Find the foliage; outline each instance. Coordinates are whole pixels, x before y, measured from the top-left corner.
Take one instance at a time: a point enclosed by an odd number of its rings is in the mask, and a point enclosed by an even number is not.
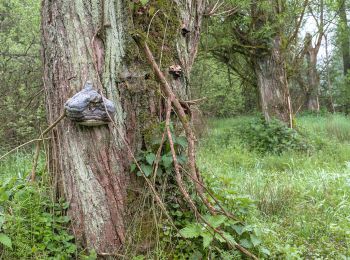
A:
[[[239,127],[240,133],[240,137],[244,144],[246,144],[251,150],[255,150],[261,153],[269,153],[280,154],[289,150],[307,150],[308,148],[307,140],[301,136],[302,135],[293,129],[291,129],[280,121],[274,119],[267,123],[263,118],[259,118],[251,121],[247,124],[243,124]]]
[[[0,23],[1,27],[0,36],[0,73],[1,77],[0,92],[0,106],[1,110],[0,119],[2,123],[0,127],[0,150],[8,149],[25,141],[34,137],[38,131],[40,126],[44,125],[43,121],[44,117],[42,96],[40,49],[40,0],[34,0],[22,1],[16,0],[0,0],[0,10],[1,14]]]
[[[71,258],[77,254],[77,247],[74,241],[74,237],[68,232],[67,227],[70,220],[64,213],[69,204],[63,201],[53,203],[51,199],[49,191],[44,181],[37,184],[29,184],[26,178],[30,168],[31,155],[16,154],[7,158],[7,161],[0,163],[0,172],[2,176],[0,183],[0,221],[1,227],[0,238],[0,242],[4,245],[1,249],[1,254],[3,259],[67,259]]]
[[[154,135],[151,141],[151,145],[148,150],[141,150],[136,157],[137,165],[135,161],[131,165],[131,172],[135,172],[137,176],[142,176],[142,171],[146,177],[150,177],[155,169],[155,165],[158,165],[156,174],[159,178],[165,173],[169,175],[173,172],[173,159],[170,147],[168,135],[164,135],[164,140]],[[178,152],[177,159],[180,165],[184,165],[187,161],[187,157],[182,153],[187,146],[187,142],[186,137],[182,136],[176,136],[175,133],[174,126],[171,122],[170,129],[175,150]],[[158,150],[161,145],[162,147],[158,159],[157,156]],[[163,122],[160,126],[164,131],[165,125]]]
[[[337,139],[341,136],[337,132],[326,130],[336,124],[344,133],[350,130],[348,117],[340,115],[314,116],[309,115],[295,119],[299,130],[307,141],[317,148],[308,153],[292,150],[279,154],[266,153],[262,154],[254,149],[250,151],[241,139],[240,125],[246,125],[254,120],[250,118],[243,118],[220,120],[212,120],[210,124],[211,130],[208,136],[201,141],[199,153],[199,164],[206,181],[215,194],[234,194],[238,197],[246,197],[254,201],[255,207],[249,209],[245,222],[261,230],[259,238],[271,254],[267,259],[303,259],[307,258],[338,259],[346,259],[350,254],[349,241],[350,243],[348,216],[350,212],[349,188],[350,170],[349,166],[350,146],[350,139]]]
[[[195,96],[199,98],[205,98],[205,100],[200,103],[200,108],[205,115],[217,117],[228,117],[240,114],[244,111],[244,106],[246,102],[242,87],[239,79],[229,68],[226,68],[225,64],[219,62],[211,57],[206,56],[202,57],[196,62],[192,72],[192,91]]]
[[[68,207],[68,203],[62,200],[53,203],[51,193],[43,166],[43,157],[39,159],[38,176],[42,179],[37,183],[30,184],[27,179],[31,165],[32,155],[28,153],[17,153],[6,158],[6,160],[0,162],[0,243],[1,259],[71,259],[79,256],[82,259],[91,260],[96,259],[96,253],[80,251],[68,229],[70,219],[66,215],[66,211]]]

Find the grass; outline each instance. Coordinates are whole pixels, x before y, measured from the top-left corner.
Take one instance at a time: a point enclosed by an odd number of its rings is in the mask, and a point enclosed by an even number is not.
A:
[[[252,121],[250,117],[216,120],[210,120],[207,134],[200,142],[199,157],[199,163],[207,182],[216,193],[235,192],[241,196],[247,196],[255,202],[255,209],[251,210],[247,221],[261,228],[264,243],[271,253],[271,258],[292,259],[347,259],[350,255],[350,118],[340,115],[329,115],[327,116],[306,116],[296,119],[298,128],[301,133],[311,145],[312,149],[303,152],[290,150],[280,155],[267,153],[263,154],[249,148],[241,139],[240,127]]]
[[[248,226],[253,229],[262,241],[265,252],[271,252],[267,259],[349,259],[350,255],[350,118],[340,115],[306,116],[297,118],[296,122],[301,135],[308,144],[308,150],[289,150],[281,154],[275,154],[254,149],[248,145],[242,126],[248,126],[253,121],[253,117],[244,117],[209,121],[208,131],[200,141],[199,146],[198,163],[207,183],[222,201],[226,200],[231,201],[230,208],[237,215],[243,216]],[[31,169],[32,153],[16,153],[0,162],[0,233],[4,233],[11,239],[12,247],[0,246],[1,259],[67,259],[80,256],[72,237],[68,234],[66,228],[70,221],[64,215],[67,204],[57,205],[50,200],[47,180],[43,180],[36,185],[27,185],[26,177]],[[38,176],[46,177],[44,157],[38,168]],[[233,259],[231,254],[227,259]]]
[[[33,154],[29,152],[18,152],[10,155],[0,162],[0,259],[70,259],[78,254],[76,246],[74,243],[74,237],[68,233],[67,227],[69,223],[69,219],[65,215],[68,204],[61,201],[56,203],[52,202],[48,180],[46,180],[44,157],[43,155],[39,161],[39,166],[37,170],[38,182],[30,184],[28,182],[28,176],[31,170]]]

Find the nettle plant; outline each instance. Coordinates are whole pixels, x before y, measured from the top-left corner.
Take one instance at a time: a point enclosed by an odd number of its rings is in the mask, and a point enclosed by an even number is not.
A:
[[[65,216],[65,211],[68,207],[68,203],[61,201],[56,203],[52,202],[45,188],[38,186],[28,185],[26,178],[22,177],[9,177],[0,181],[0,242],[3,246],[1,252],[2,256],[6,259],[26,259],[30,258],[43,259],[63,259],[70,258],[77,254],[77,248],[74,242],[74,237],[69,234],[67,227],[70,221],[69,217]]]
[[[295,130],[290,128],[281,122],[273,118],[270,122],[266,122],[263,118],[258,118],[240,127],[240,136],[243,142],[247,145],[250,150],[255,150],[261,153],[266,153],[281,154],[289,150],[302,151],[306,151],[311,148],[306,139],[302,135],[302,134]]]

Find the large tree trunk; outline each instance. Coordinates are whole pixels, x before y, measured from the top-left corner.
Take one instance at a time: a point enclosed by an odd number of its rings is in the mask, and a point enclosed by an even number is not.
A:
[[[67,119],[53,131],[52,148],[50,166],[58,175],[61,190],[70,204],[68,215],[72,216],[73,231],[76,238],[89,248],[94,248],[99,253],[113,253],[125,240],[124,216],[125,208],[126,187],[129,178],[125,170],[130,159],[125,154],[122,138],[125,138],[125,126],[124,111],[122,107],[122,99],[117,90],[116,82],[117,78],[116,73],[120,70],[125,49],[125,40],[121,1],[106,1],[107,5],[101,10],[102,6],[96,1],[72,1],[68,0],[54,1],[43,1],[42,12],[44,77],[48,122],[52,123],[63,111],[63,105],[68,98],[80,90],[86,80],[92,80],[96,88],[103,89],[114,102],[117,109],[115,120],[119,132],[114,137],[113,132],[106,126],[89,128],[79,126]],[[102,13],[106,14],[104,23],[110,23],[110,27],[105,29],[106,36],[105,43],[96,36],[102,23]]]
[[[150,89],[158,84],[151,80],[145,81],[150,70],[140,59],[134,45],[127,32],[133,25],[125,23],[131,20],[126,9],[128,5],[120,0],[91,0],[87,1],[77,0],[43,0],[42,13],[42,32],[45,92],[48,122],[52,123],[63,111],[63,105],[68,98],[80,90],[86,80],[91,80],[96,88],[100,89],[116,105],[115,121],[107,126],[90,127],[78,126],[66,118],[52,133],[50,161],[50,169],[55,174],[60,193],[70,204],[68,214],[72,219],[72,230],[77,240],[90,249],[95,249],[99,255],[113,255],[122,247],[125,237],[127,187],[130,183],[129,170],[131,160],[126,141],[134,152],[144,144],[144,130],[153,122],[159,120],[158,115],[163,111],[157,111],[160,103],[155,91]],[[201,1],[188,1],[176,1],[179,17],[190,32],[183,36],[180,27],[172,33],[177,35],[177,48],[171,53],[179,58],[172,60],[182,67],[183,75],[173,81],[176,92],[184,98],[189,94],[187,79],[196,53],[203,5]]]
[[[258,55],[254,62],[254,67],[257,79],[257,81],[260,93],[260,99],[262,111],[267,122],[274,118],[278,119],[291,126],[291,109],[289,91],[284,61],[280,48],[280,40],[277,35],[273,40],[273,46],[269,54]]]

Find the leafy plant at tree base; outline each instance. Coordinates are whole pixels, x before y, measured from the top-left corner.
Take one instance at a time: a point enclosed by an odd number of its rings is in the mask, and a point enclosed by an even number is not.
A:
[[[3,246],[2,251],[2,256],[5,259],[26,259],[30,258],[39,259],[69,259],[76,255],[77,251],[73,236],[69,234],[66,227],[70,220],[64,213],[68,206],[68,203],[62,202],[56,203],[52,203],[50,198],[44,189],[30,185],[25,178],[10,177],[0,181],[0,203],[1,207],[0,220],[1,231],[0,234],[0,242]]]
[[[157,163],[157,152],[161,144],[162,146],[162,140],[158,138],[152,139],[152,146],[148,150],[139,152],[140,153],[136,156],[137,164],[135,162],[131,164],[130,172],[135,172],[138,176],[142,176],[142,171],[146,177],[152,176],[152,174],[155,169],[155,164],[158,163],[156,175],[160,176],[165,173],[166,174],[171,174],[174,168],[173,165],[173,158],[171,152],[169,143],[167,137],[165,137],[162,149]],[[174,133],[174,128],[171,123],[170,127],[174,144],[174,148],[178,151],[177,160],[180,165],[184,165],[187,161],[187,157],[182,153],[187,147],[187,142],[186,137],[182,136],[176,136]],[[141,169],[138,168],[137,163]]]

